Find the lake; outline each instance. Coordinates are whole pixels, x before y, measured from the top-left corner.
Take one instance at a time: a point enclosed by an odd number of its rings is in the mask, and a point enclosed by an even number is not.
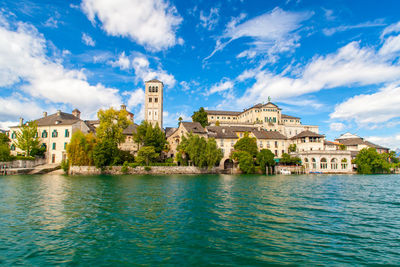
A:
[[[400,264],[400,175],[311,175],[289,176],[230,175],[172,176],[49,176],[0,176],[0,265],[7,265],[114,265],[245,265],[250,266],[272,264],[315,265]]]

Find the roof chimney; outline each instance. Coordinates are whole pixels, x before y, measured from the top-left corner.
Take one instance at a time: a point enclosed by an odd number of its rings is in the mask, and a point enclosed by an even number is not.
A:
[[[57,116],[60,116],[61,114],[61,110],[57,110]]]
[[[72,116],[73,115],[79,119],[80,119],[80,115],[81,113],[78,109],[74,109],[72,112]]]
[[[126,110],[126,105],[122,104],[120,107],[121,110]]]
[[[23,124],[24,119],[21,117],[20,116],[19,126],[22,126]]]
[[[47,117],[47,112],[45,110],[43,113],[43,117]]]

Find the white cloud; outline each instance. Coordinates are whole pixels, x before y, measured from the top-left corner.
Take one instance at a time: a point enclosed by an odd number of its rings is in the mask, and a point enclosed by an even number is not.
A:
[[[355,96],[336,106],[334,112],[329,116],[333,119],[346,120],[355,120],[355,122],[362,126],[372,126],[381,124],[395,118],[400,117],[400,85],[393,84],[382,88],[378,92],[371,94],[364,94]]]
[[[353,25],[342,25],[337,27],[331,28],[326,28],[322,30],[325,35],[327,36],[331,36],[336,33],[339,32],[348,31],[348,30],[364,28],[379,27],[381,27],[387,25],[381,22],[383,21],[379,20],[375,20],[377,21],[370,22],[370,21]]]
[[[129,58],[125,55],[125,52],[122,52],[119,57],[118,60],[114,61],[109,61],[109,64],[114,67],[118,67],[123,70],[126,70],[130,68],[131,66]]]
[[[238,18],[230,22],[221,38],[217,40],[214,51],[207,57],[204,59],[206,60],[213,56],[216,52],[222,50],[227,45],[234,40],[245,37],[251,38],[254,41],[251,43],[252,49],[258,52],[267,52],[267,54],[272,55],[278,53],[291,51],[295,47],[299,46],[298,41],[300,37],[296,32],[300,27],[302,22],[308,19],[313,14],[308,12],[287,12],[279,8],[276,8],[271,11],[237,25],[237,23],[243,19],[245,15],[242,15]]]
[[[46,41],[42,35],[31,25],[22,23],[18,23],[12,28],[7,25],[0,25],[0,39],[5,41],[0,43],[0,87],[12,87],[14,91],[18,89],[34,98],[42,99],[49,103],[64,104],[68,104],[74,107],[78,107],[82,111],[87,113],[94,114],[100,107],[118,106],[121,102],[117,89],[107,88],[101,84],[92,85],[86,80],[86,76],[82,70],[67,69],[61,64],[61,60],[49,58],[46,54],[47,50]]]
[[[164,70],[160,67],[157,70],[150,68],[150,63],[146,57],[142,55],[141,55],[134,57],[131,62],[133,68],[135,72],[136,77],[135,78],[137,82],[141,81],[145,81],[153,79],[157,79],[161,81],[167,86],[171,88],[175,85],[176,81],[173,75],[169,74]]]
[[[11,97],[0,97],[0,121],[5,121],[10,120],[17,121],[21,117],[27,119],[33,119],[38,117],[42,114],[42,110],[37,103],[28,99],[19,99],[15,95]]]
[[[143,104],[145,99],[145,92],[142,90],[144,89],[136,89],[136,90],[130,93],[130,96],[128,101],[127,104],[128,109],[132,109],[132,108],[137,106]]]
[[[210,30],[214,29],[217,24],[218,24],[219,18],[219,9],[217,8],[211,8],[208,16],[205,15],[203,11],[200,11],[200,17],[201,25],[202,27],[207,29]]]
[[[95,46],[95,42],[92,38],[92,37],[85,33],[83,33],[82,36],[82,42],[88,46],[92,46],[93,47]]]
[[[379,51],[379,54],[384,55],[390,55],[400,51],[400,35],[396,35],[398,36],[389,36],[385,41],[383,45]]]
[[[346,127],[345,124],[338,122],[333,122],[335,123],[330,123],[329,127],[331,131],[338,132],[343,131],[345,128]]]
[[[400,20],[399,22],[392,24],[385,28],[382,33],[380,37],[382,39],[387,35],[393,33],[400,32]]]
[[[241,106],[263,101],[269,96],[280,101],[289,98],[319,91],[323,89],[328,89],[343,86],[358,85],[362,86],[367,85],[384,83],[398,80],[400,76],[400,66],[397,64],[393,64],[391,59],[377,54],[375,50],[369,47],[361,48],[358,42],[353,42],[341,48],[335,53],[329,54],[325,56],[314,57],[312,61],[303,68],[298,68],[294,71],[297,77],[293,77],[283,74],[275,74],[265,70],[248,70],[237,78],[242,81],[254,77],[256,81],[251,87],[247,89],[242,97],[237,100],[237,105]]]
[[[47,21],[42,24],[46,27],[53,28],[58,28],[58,24],[60,23],[58,20],[53,17],[50,17],[50,18],[46,20]]]
[[[177,39],[175,35],[176,30],[182,19],[177,13],[176,8],[163,0],[116,0],[112,1],[106,0],[83,0],[81,4],[82,9],[88,18],[94,25],[96,18],[101,22],[103,30],[112,36],[130,37],[129,38],[151,50],[158,51],[173,46],[177,43]]]
[[[226,80],[216,84],[211,87],[209,91],[206,92],[206,95],[212,95],[210,94],[225,92],[225,91],[233,89],[234,84],[232,81],[224,79]]]
[[[397,135],[385,136],[373,136],[365,137],[365,139],[373,143],[383,146],[387,147],[393,150],[398,149],[400,148],[400,134],[395,134]]]

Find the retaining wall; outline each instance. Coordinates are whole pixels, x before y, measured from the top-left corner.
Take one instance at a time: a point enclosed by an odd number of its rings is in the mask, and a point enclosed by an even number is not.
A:
[[[33,168],[37,166],[42,165],[46,163],[46,159],[42,158],[37,158],[39,159],[31,160],[17,160],[6,162],[0,162],[0,166],[2,166],[6,165],[8,169],[9,168]]]

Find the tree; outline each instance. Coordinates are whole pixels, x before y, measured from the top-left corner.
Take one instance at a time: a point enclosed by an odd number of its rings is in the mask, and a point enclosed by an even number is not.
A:
[[[339,150],[342,150],[343,151],[347,149],[345,145],[344,144],[340,144],[339,146]]]
[[[186,136],[182,136],[181,142],[178,146],[177,161],[183,165],[187,164],[188,160],[192,161],[194,166],[211,168],[222,159],[223,155],[221,149],[218,148],[216,142],[214,138],[206,139],[197,135],[192,134],[194,133],[190,133]]]
[[[258,150],[256,138],[253,138],[249,137],[249,133],[246,132],[243,138],[239,139],[234,146],[235,150],[239,151],[243,151],[247,152],[253,157],[257,156]]]
[[[296,152],[297,148],[297,145],[295,144],[290,144],[288,150],[290,152]]]
[[[10,140],[5,133],[0,133],[0,161],[8,161],[10,158],[10,148],[9,144]]]
[[[72,166],[94,166],[94,157],[93,155],[95,146],[97,141],[95,137],[92,133],[85,134],[80,131],[76,131],[72,136],[70,141],[66,149],[69,162]]]
[[[125,136],[122,131],[127,128],[132,122],[127,118],[128,114],[126,110],[122,110],[118,111],[112,108],[106,110],[99,110],[98,115],[97,113],[100,123],[96,130],[97,138],[101,141],[108,140],[108,142],[115,142],[117,145],[125,141]]]
[[[238,161],[239,165],[239,169],[243,172],[247,174],[254,173],[255,171],[254,161],[252,155],[249,153],[245,151],[237,151],[232,154],[232,158],[237,161]]]
[[[146,121],[142,121],[142,123],[136,128],[136,132],[133,133],[133,138],[136,143],[140,146],[153,146],[155,150],[157,153],[161,153],[164,149],[167,144],[167,140],[166,139],[165,134],[157,124],[153,127],[152,124]]]
[[[279,162],[280,163],[284,165],[300,165],[301,163],[301,159],[298,157],[292,157],[288,154],[287,153],[283,153],[281,158]]]
[[[379,154],[376,150],[375,148],[363,148],[357,155],[353,162],[353,163],[357,165],[357,172],[361,174],[369,174],[386,173],[390,172],[390,165],[388,161],[386,159],[384,154]]]
[[[270,167],[275,165],[274,157],[276,156],[269,150],[267,149],[262,149],[257,155],[256,160],[257,164],[259,164],[263,173],[267,172],[266,171],[266,166]]]
[[[98,168],[104,168],[105,166],[109,166],[114,165],[115,160],[118,156],[119,150],[117,144],[112,140],[106,139],[99,142],[98,142],[94,148],[93,153],[93,159],[94,165]]]
[[[38,149],[41,147],[39,146],[40,142],[37,133],[37,123],[35,122],[28,122],[20,127],[20,132],[19,130],[16,134],[16,140],[15,145],[23,151],[24,151],[26,156],[30,156],[31,154],[32,149]]]
[[[143,146],[138,152],[136,158],[136,162],[141,163],[139,164],[144,164],[148,167],[149,163],[154,162],[160,154],[156,153],[155,148],[151,146]]]
[[[198,122],[204,127],[208,126],[208,117],[206,112],[203,107],[199,107],[201,108],[197,111],[193,113],[192,117],[192,121],[194,122]]]
[[[179,123],[178,121],[178,128],[180,125],[183,120],[182,116],[181,118],[180,116],[178,119]]]

